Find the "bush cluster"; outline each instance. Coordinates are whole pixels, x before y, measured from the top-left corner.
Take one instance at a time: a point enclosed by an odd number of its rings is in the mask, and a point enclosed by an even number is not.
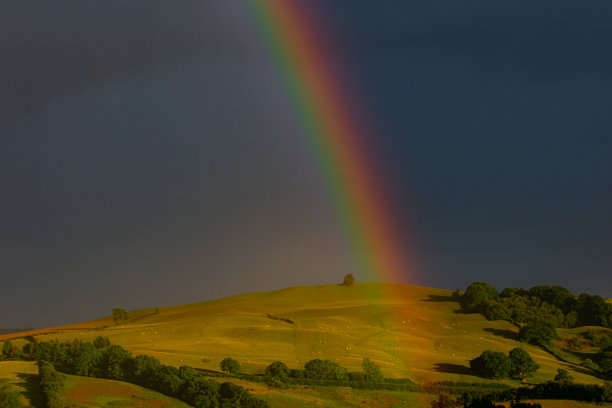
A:
[[[225,385],[204,377],[188,366],[178,368],[161,364],[155,357],[144,355],[133,356],[119,345],[112,345],[108,339],[99,337],[93,343],[73,342],[60,343],[56,341],[39,343],[35,343],[34,355],[39,364],[44,387],[44,373],[52,373],[47,376],[52,379],[58,376],[55,367],[63,372],[86,376],[119,380],[133,383],[181,400],[197,408],[203,408],[223,406],[238,406],[246,408],[264,408],[268,406],[265,402],[254,397],[241,387]],[[50,384],[49,391],[45,390],[45,394],[53,396],[60,392]]]
[[[511,319],[520,323],[525,323],[536,318],[547,321],[556,326],[568,327],[589,326],[598,326],[612,328],[612,304],[608,303],[599,295],[582,294],[576,297],[564,287],[543,285],[533,287],[529,290],[514,288],[506,288],[500,293],[488,283],[477,281],[468,286],[465,292],[458,297],[463,309],[468,312],[477,312],[481,313],[490,320]]]
[[[536,372],[539,367],[527,352],[520,348],[515,348],[510,351],[508,356],[501,352],[489,351],[485,351],[479,356],[470,361],[470,368],[474,374],[490,378],[505,378],[509,377],[520,378],[526,378]]]
[[[40,361],[38,364],[40,380],[42,389],[46,403],[47,408],[63,408],[64,406],[61,400],[61,395],[64,385],[65,378],[61,373],[57,372],[53,364],[45,361]]]

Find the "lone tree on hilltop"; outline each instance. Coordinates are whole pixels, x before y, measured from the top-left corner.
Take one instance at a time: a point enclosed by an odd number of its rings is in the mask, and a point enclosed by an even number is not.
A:
[[[239,362],[229,357],[227,357],[221,361],[220,366],[221,370],[230,374],[239,374],[241,370],[241,366],[240,366]]]
[[[343,285],[351,287],[355,282],[355,279],[352,273],[350,273],[344,276]]]
[[[130,313],[126,310],[122,308],[114,308],[112,314],[115,324],[119,324],[119,322],[123,328],[123,326],[124,322],[129,321],[130,317]]]

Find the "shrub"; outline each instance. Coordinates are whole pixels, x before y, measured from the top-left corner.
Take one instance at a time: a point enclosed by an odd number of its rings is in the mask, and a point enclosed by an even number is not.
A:
[[[220,368],[221,370],[230,374],[239,374],[241,370],[241,366],[240,366],[239,362],[231,358],[227,357],[228,358],[223,359],[220,364]]]
[[[506,378],[510,372],[511,366],[511,359],[502,352],[497,352],[486,350],[481,355],[470,361],[470,369],[476,374],[484,377],[493,378]]]

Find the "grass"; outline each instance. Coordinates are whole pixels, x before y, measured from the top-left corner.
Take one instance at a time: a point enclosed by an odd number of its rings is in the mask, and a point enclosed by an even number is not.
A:
[[[31,332],[41,341],[52,339],[67,340],[91,340],[101,335],[137,354],[149,354],[158,357],[164,363],[176,366],[189,365],[198,368],[218,370],[220,361],[228,355],[238,360],[246,373],[262,373],[267,365],[276,360],[282,360],[291,368],[300,368],[312,358],[327,358],[337,361],[352,370],[359,370],[362,358],[368,357],[374,360],[388,377],[408,377],[417,382],[449,381],[488,382],[467,373],[468,361],[487,349],[506,352],[520,345],[533,356],[541,368],[531,381],[538,382],[553,378],[558,368],[567,369],[579,382],[599,382],[570,363],[561,362],[538,347],[517,343],[518,328],[505,321],[488,321],[479,314],[461,314],[457,303],[451,300],[452,291],[400,284],[357,283],[352,287],[333,285],[294,287],[282,290],[240,295],[196,304],[132,311],[132,321],[120,328],[108,317],[89,322]],[[292,320],[293,324],[266,315]],[[517,385],[517,381],[505,380],[509,385]],[[394,297],[384,295],[393,290]],[[19,336],[6,334],[5,338]]]
[[[66,406],[83,408],[110,407],[141,408],[139,407],[184,408],[190,407],[187,404],[156,392],[128,383],[116,381],[67,375],[65,390],[62,397]]]

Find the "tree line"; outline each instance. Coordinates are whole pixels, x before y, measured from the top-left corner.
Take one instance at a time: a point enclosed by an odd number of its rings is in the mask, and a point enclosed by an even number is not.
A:
[[[61,388],[61,379],[54,382],[50,392],[46,392],[45,377],[62,378],[52,370],[84,376],[110,379],[128,382],[153,390],[180,400],[197,408],[212,408],[228,406],[238,406],[246,408],[265,408],[269,405],[264,401],[254,397],[241,387],[230,383],[219,383],[200,374],[193,368],[188,366],[175,367],[161,364],[157,358],[146,355],[140,355],[133,357],[131,353],[118,345],[114,345],[105,337],[97,337],[93,343],[77,341],[60,343],[56,341],[33,343],[30,351],[38,364],[42,382],[48,401],[52,401]]]
[[[582,326],[597,326],[612,328],[612,304],[608,303],[600,295],[581,294],[577,297],[567,289],[561,286],[551,286],[547,285],[535,286],[528,290],[520,288],[506,288],[500,293],[491,285],[485,282],[477,281],[468,286],[465,293],[457,293],[458,300],[465,311],[481,313],[490,320],[497,320],[510,319],[516,322],[525,323],[536,318],[547,321],[558,327],[572,328]]]

